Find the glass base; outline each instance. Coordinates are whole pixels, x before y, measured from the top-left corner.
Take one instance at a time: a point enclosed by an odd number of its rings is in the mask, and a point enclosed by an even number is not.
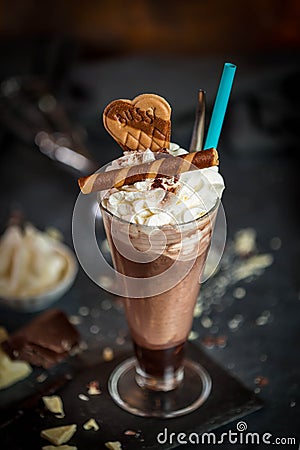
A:
[[[178,371],[174,372],[163,378],[154,377],[147,374],[139,367],[137,365],[136,369],[135,376],[136,383],[142,388],[161,392],[162,391],[167,392],[173,390],[178,387],[181,383],[184,377],[184,367],[181,367]]]
[[[174,390],[167,392],[162,392],[141,388],[136,381],[136,359],[133,357],[126,360],[116,367],[109,378],[108,385],[109,392],[115,402],[123,409],[137,416],[169,418],[181,416],[190,413],[202,405],[206,400],[210,393],[212,384],[210,376],[204,368],[196,363],[188,359],[184,360],[184,378],[181,384]]]

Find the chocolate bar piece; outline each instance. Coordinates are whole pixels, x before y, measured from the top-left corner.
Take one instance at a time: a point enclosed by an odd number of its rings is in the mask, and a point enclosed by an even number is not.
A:
[[[71,349],[79,343],[79,334],[75,327],[70,323],[66,315],[61,310],[55,309],[51,309],[36,317],[21,329],[13,334],[5,341],[1,343],[3,349],[12,359],[23,360],[28,362],[33,365],[40,366],[48,368],[63,360],[68,356]]]

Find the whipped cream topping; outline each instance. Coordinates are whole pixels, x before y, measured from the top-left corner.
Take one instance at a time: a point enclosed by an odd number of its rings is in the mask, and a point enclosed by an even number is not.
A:
[[[111,189],[102,200],[104,207],[113,214],[129,222],[150,226],[159,226],[186,223],[205,215],[220,199],[225,186],[222,176],[218,173],[218,167],[213,167],[182,173],[179,178],[169,178],[149,179],[124,186],[118,189]],[[147,162],[155,161],[155,155],[150,149],[145,151],[127,152],[120,158],[112,162],[107,170],[111,170]],[[188,152],[175,144],[171,144],[169,153],[175,156]]]

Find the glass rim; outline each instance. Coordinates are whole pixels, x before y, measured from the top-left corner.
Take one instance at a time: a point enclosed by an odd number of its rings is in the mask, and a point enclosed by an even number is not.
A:
[[[111,217],[116,219],[125,225],[135,226],[141,228],[141,227],[147,229],[147,230],[168,229],[176,227],[180,227],[182,228],[191,224],[196,223],[206,218],[212,213],[216,210],[217,210],[221,202],[221,198],[220,200],[219,196],[216,202],[212,208],[203,215],[199,217],[186,222],[164,225],[154,225],[138,224],[131,222],[128,221],[118,216],[117,216],[107,209],[102,203],[102,201],[98,202],[100,209],[102,209]]]

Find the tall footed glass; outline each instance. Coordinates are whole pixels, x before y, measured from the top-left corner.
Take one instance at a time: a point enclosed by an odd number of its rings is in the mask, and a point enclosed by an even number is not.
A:
[[[191,412],[200,406],[207,398],[211,389],[211,379],[205,368],[193,361],[186,359],[184,355],[185,345],[192,326],[194,308],[200,287],[200,281],[210,244],[214,224],[218,208],[217,203],[210,211],[200,218],[181,224],[154,227],[130,223],[113,215],[100,204],[104,225],[111,251],[114,267],[123,277],[124,304],[126,316],[136,356],[121,363],[112,373],[109,382],[109,391],[116,403],[124,409],[136,415],[158,417],[175,417]]]

